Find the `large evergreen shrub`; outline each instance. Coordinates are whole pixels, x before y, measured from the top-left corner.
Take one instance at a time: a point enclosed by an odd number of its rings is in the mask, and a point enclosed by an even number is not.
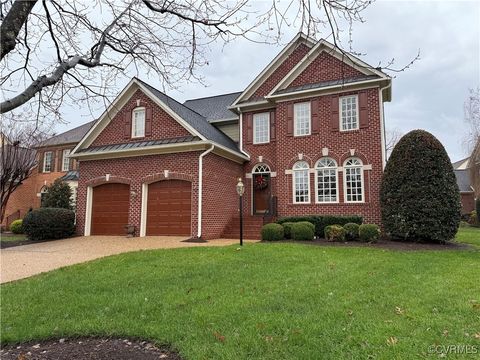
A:
[[[42,201],[42,207],[47,208],[57,208],[72,209],[71,196],[72,198],[72,191],[69,185],[57,178],[54,183],[47,187],[46,192]]]
[[[480,198],[479,196],[476,200],[476,209],[477,223],[479,223],[480,225]]]
[[[23,220],[23,230],[30,240],[59,239],[68,237],[74,234],[75,226],[75,213],[71,210],[59,208],[39,208],[28,213]]]
[[[443,242],[453,239],[460,224],[461,208],[459,191],[451,162],[442,144],[431,134],[422,130],[414,130],[403,136],[394,149],[386,166],[382,181],[381,190],[382,221],[386,233],[394,238],[398,238],[410,241],[420,241]]]

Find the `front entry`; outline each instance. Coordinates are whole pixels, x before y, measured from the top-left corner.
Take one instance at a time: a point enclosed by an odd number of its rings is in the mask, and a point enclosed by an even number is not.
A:
[[[253,185],[253,206],[254,214],[263,214],[267,212],[269,208],[269,201],[271,192],[270,179],[270,173],[261,173],[252,175]]]

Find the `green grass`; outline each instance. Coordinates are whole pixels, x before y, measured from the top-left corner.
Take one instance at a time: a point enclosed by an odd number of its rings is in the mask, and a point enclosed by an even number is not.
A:
[[[323,247],[289,243],[246,244],[239,252],[236,246],[143,251],[115,256],[62,269],[17,282],[1,286],[1,342],[9,343],[35,339],[81,335],[103,335],[139,337],[171,345],[187,359],[405,359],[429,358],[428,347],[434,345],[473,345],[480,349],[480,316],[480,250],[446,251],[394,251],[366,248]],[[475,241],[473,231],[462,229],[458,241]],[[454,356],[472,360],[472,354]]]
[[[476,246],[476,247],[480,247],[480,227],[476,227],[468,226],[469,227],[464,227],[460,228],[456,238],[457,241],[460,242]]]
[[[27,240],[27,236],[24,234],[6,234],[2,233],[0,236],[0,242],[4,242],[5,243],[10,242],[14,242]]]

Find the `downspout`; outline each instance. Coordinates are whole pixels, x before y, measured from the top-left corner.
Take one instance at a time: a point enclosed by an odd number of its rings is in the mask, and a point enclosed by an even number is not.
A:
[[[385,125],[384,108],[383,95],[383,91],[391,87],[391,81],[389,84],[381,88],[380,87],[379,94],[380,107],[381,123],[381,140],[382,152],[381,150],[382,156],[382,170],[384,170],[386,165],[386,136]]]
[[[215,146],[211,144],[211,147],[199,155],[199,166],[198,170],[199,174],[198,185],[198,212],[197,227],[198,229],[197,234],[197,238],[201,238],[202,230],[202,207],[203,185],[203,157],[209,153],[213,150]]]
[[[240,113],[239,122],[239,146],[240,152],[250,158],[250,157],[243,149],[243,112],[241,112],[240,107],[237,107],[237,111]]]

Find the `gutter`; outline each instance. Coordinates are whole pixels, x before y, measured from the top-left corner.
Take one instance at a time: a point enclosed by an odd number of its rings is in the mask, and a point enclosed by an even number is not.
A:
[[[385,86],[380,88],[379,91],[380,110],[381,114],[381,135],[382,157],[382,163],[383,169],[381,170],[384,170],[386,165],[386,137],[385,124],[384,109],[383,94],[384,90],[385,90],[391,87],[391,81]]]
[[[203,186],[203,157],[209,153],[214,150],[215,146],[212,144],[210,148],[200,154],[199,159],[199,166],[198,173],[199,171],[198,188],[198,212],[197,227],[198,229],[197,234],[197,238],[201,238],[202,232],[202,208]]]

